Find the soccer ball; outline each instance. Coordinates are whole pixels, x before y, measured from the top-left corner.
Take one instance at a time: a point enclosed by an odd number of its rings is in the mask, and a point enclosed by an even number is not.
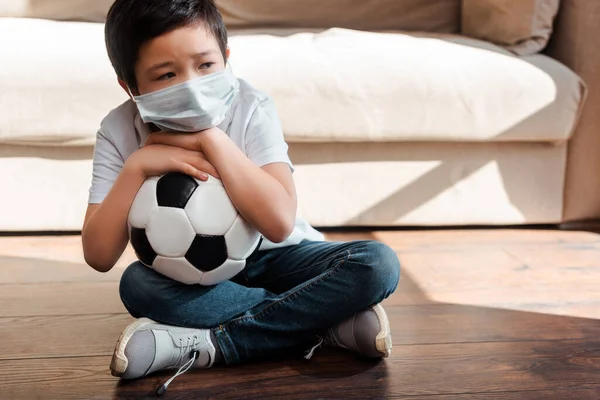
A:
[[[262,238],[258,231],[241,217],[230,200],[221,181],[210,176],[208,181],[201,181],[180,173],[169,173],[159,177],[152,177],[146,180],[138,192],[131,207],[128,218],[131,244],[138,258],[143,264],[172,279],[187,284],[213,285],[232,278],[244,269],[247,259],[260,245]]]

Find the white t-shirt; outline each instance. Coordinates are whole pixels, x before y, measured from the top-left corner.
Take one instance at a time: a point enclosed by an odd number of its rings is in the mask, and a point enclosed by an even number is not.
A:
[[[288,147],[284,139],[281,124],[272,100],[265,94],[255,89],[245,81],[240,79],[240,88],[228,115],[219,128],[226,132],[244,154],[259,167],[272,163],[280,162],[287,163],[293,171],[293,167],[288,155]],[[93,177],[89,197],[89,204],[98,204],[102,202],[112,187],[129,156],[142,147],[151,132],[149,126],[144,124],[133,101],[129,100],[109,113],[102,123],[97,135],[93,164]],[[297,217],[295,230],[286,241],[276,244],[264,239],[261,250],[297,244],[304,240],[324,240],[323,236],[302,219]]]

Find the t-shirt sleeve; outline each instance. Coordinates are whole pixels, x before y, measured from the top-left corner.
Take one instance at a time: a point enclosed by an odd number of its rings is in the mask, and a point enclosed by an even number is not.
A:
[[[252,115],[246,131],[245,140],[245,150],[248,158],[260,167],[273,163],[287,163],[293,172],[293,166],[288,154],[288,144],[285,142],[281,123],[274,104],[272,100],[267,98],[258,105]]]
[[[123,159],[114,143],[106,132],[101,128],[97,134],[93,160],[93,173],[91,186],[89,192],[88,204],[100,204],[109,192],[117,178],[124,164]]]

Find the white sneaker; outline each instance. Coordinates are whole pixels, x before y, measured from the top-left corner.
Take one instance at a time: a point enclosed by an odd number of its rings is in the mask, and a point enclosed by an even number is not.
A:
[[[320,339],[319,343],[310,350],[306,358],[309,359],[313,356],[315,350],[322,345],[343,348],[357,353],[365,357],[374,358],[385,358],[390,356],[392,352],[392,339],[388,317],[383,307],[379,304],[358,313],[352,317],[329,329],[326,336]]]
[[[134,379],[143,377],[157,371],[180,368],[178,372],[163,387],[163,394],[168,385],[175,378],[193,367],[198,368],[209,368],[214,364],[216,349],[210,338],[210,331],[206,329],[192,329],[160,324],[147,318],[142,318],[133,322],[125,328],[116,345],[110,367],[112,375],[126,379]]]

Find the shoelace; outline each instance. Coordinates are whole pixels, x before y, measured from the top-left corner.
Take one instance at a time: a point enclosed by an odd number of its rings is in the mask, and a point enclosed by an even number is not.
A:
[[[314,354],[317,349],[323,346],[331,346],[336,347],[340,345],[331,329],[329,329],[326,337],[317,336],[319,342],[306,352],[307,353],[304,358],[308,360],[312,358]]]
[[[176,362],[175,365],[179,365],[183,361],[185,356],[190,349],[192,351],[189,353],[190,359],[182,365],[180,367],[175,374],[160,387],[156,391],[157,396],[162,396],[167,391],[168,387],[176,378],[185,373],[191,368],[199,357],[199,351],[193,348],[197,343],[197,335],[192,338],[188,338],[188,343],[184,346],[181,338],[180,341],[182,345],[180,348],[180,353]]]
[[[310,360],[313,356],[315,351],[322,346],[325,342],[325,341],[322,337],[318,337],[319,340],[317,344],[312,347],[307,353],[304,358],[308,360]]]

